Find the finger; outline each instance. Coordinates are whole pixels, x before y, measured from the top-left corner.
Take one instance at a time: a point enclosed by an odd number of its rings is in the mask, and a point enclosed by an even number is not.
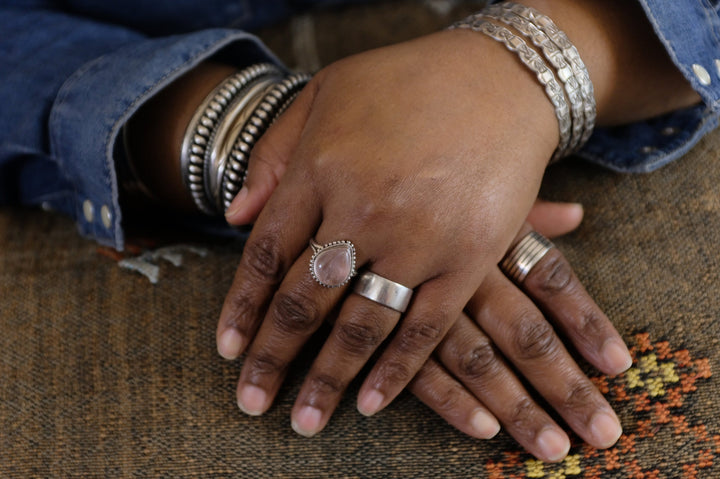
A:
[[[478,398],[503,425],[508,433],[517,440],[519,444],[536,457],[546,462],[556,462],[565,457],[570,447],[570,443],[566,434],[534,400],[495,348],[490,340],[466,315],[462,315],[450,331],[439,347],[437,353],[443,365],[470,391]]]
[[[313,364],[301,388],[291,413],[292,427],[298,433],[307,437],[313,436],[325,427],[348,385],[364,366],[375,351],[391,332],[401,313],[371,302],[363,297],[352,294],[346,298],[333,328],[325,343]]]
[[[491,439],[500,431],[500,424],[487,408],[434,359],[430,358],[409,384],[409,390],[419,399],[455,428],[473,437],[481,439]]]
[[[252,340],[270,301],[285,275],[300,254],[307,248],[308,240],[316,229],[320,221],[320,208],[315,198],[308,189],[292,188],[293,181],[288,181],[280,185],[258,219],[244,247],[243,253],[232,285],[226,297],[219,320],[217,331],[217,343],[219,354],[228,359],[237,358]]]
[[[375,414],[390,403],[406,386],[412,377],[418,372],[463,310],[460,305],[465,304],[464,291],[457,287],[457,283],[448,276],[438,278],[425,282],[417,289],[410,308],[392,339],[364,382],[358,394],[358,410],[365,415]]]
[[[309,338],[319,327],[342,295],[344,288],[325,288],[318,284],[309,273],[307,265],[312,253],[309,249],[300,256],[289,272],[272,300],[264,320],[249,350],[241,371],[237,389],[238,406],[246,413],[252,415],[262,414],[270,407],[285,376],[289,365]]]
[[[595,447],[606,448],[615,443],[622,432],[619,421],[611,407],[569,354],[551,326],[530,299],[526,296],[497,269],[489,274],[481,289],[468,304],[468,311],[482,329],[555,410],[559,412],[571,428],[587,442]]]
[[[545,236],[552,238],[564,235],[576,229],[580,224],[583,218],[583,208],[581,204],[575,203],[565,203],[544,201],[537,199],[528,215],[527,220],[532,226],[537,231]]]
[[[247,176],[242,187],[233,200],[225,215],[227,222],[233,225],[245,225],[253,222],[263,208],[285,172],[288,162],[297,146],[316,93],[316,83],[310,82],[298,95],[286,112],[282,114],[264,134],[252,150],[248,165]]]
[[[551,248],[545,255],[530,271],[523,282],[522,287],[535,302],[572,343],[579,353],[602,372],[613,375],[618,374],[628,369],[632,363],[632,359],[627,348],[620,335],[605,314],[589,295],[577,277],[564,255],[556,248]]]

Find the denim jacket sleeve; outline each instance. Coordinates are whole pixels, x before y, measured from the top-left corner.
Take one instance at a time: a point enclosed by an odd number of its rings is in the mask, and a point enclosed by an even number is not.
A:
[[[702,98],[702,103],[698,106],[678,111],[646,121],[609,129],[597,129],[579,156],[590,161],[619,172],[650,172],[684,155],[707,133],[717,127],[720,114],[720,4],[717,0],[639,0],[658,37],[666,49],[671,59]]]
[[[37,205],[67,213],[75,217],[80,233],[121,250],[124,242],[115,163],[119,132],[126,121],[142,104],[175,79],[209,57],[217,54],[241,67],[260,61],[280,62],[254,36],[237,29],[208,28],[192,32],[156,37],[151,37],[128,28],[44,8],[22,8],[4,7],[0,0],[0,103],[0,203],[19,203]]]

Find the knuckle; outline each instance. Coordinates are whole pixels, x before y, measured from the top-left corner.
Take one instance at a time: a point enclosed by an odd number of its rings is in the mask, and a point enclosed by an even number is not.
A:
[[[424,350],[430,346],[434,346],[440,341],[444,329],[439,322],[423,322],[409,325],[401,330],[397,338],[397,346],[400,351],[404,353],[411,353]]]
[[[256,378],[264,376],[277,374],[284,370],[286,364],[276,356],[268,353],[259,353],[261,354],[252,355],[247,358],[246,363],[249,368],[249,377],[251,382],[256,382]]]
[[[559,341],[552,326],[536,312],[525,311],[519,315],[516,321],[517,329],[514,335],[515,348],[521,359],[528,360],[532,360],[550,356],[558,351]]]
[[[445,415],[457,412],[461,405],[461,399],[464,393],[462,386],[455,384],[449,388],[435,391],[435,396],[433,399],[434,408],[438,414]]]
[[[328,374],[319,374],[309,378],[309,385],[312,391],[322,394],[340,394],[345,388],[345,383],[341,380]]]
[[[475,380],[492,377],[500,372],[500,363],[494,348],[488,341],[476,345],[461,356],[458,367],[461,374],[465,377],[469,379]]]
[[[579,328],[587,338],[591,338],[601,336],[601,334],[605,329],[606,322],[604,316],[598,311],[594,309],[587,309],[589,310],[582,311],[579,317]]]
[[[562,292],[566,292],[572,289],[573,281],[573,274],[571,266],[565,258],[558,252],[547,258],[549,260],[539,263],[531,272],[534,276],[533,282],[537,284],[541,290],[549,294],[557,294]]]
[[[562,405],[563,409],[576,410],[584,409],[592,406],[596,402],[595,399],[597,391],[592,384],[586,381],[577,381],[567,392],[562,401]]]
[[[249,318],[256,318],[258,315],[258,308],[247,296],[240,294],[232,294],[228,298],[230,313],[227,318],[226,322],[226,326],[234,329],[244,336],[249,336],[251,325],[245,321]]]
[[[406,384],[411,380],[413,375],[408,367],[403,363],[393,360],[382,362],[377,377],[381,378],[379,382],[386,382],[392,384]]]
[[[529,397],[522,397],[514,404],[511,410],[509,420],[517,429],[524,430],[530,429],[533,424],[533,417],[535,409],[535,405]]]
[[[350,321],[338,324],[337,337],[341,344],[344,350],[358,356],[363,356],[373,351],[383,340],[383,332],[378,323],[373,321],[367,322]]]
[[[280,245],[277,239],[274,235],[264,235],[254,240],[247,243],[244,249],[242,257],[242,261],[245,268],[254,279],[259,280],[265,283],[278,283],[282,277],[284,269],[284,264],[280,250]]]
[[[319,322],[320,312],[314,301],[309,298],[305,293],[300,290],[291,292],[278,292],[275,297],[271,309],[271,318],[276,327],[282,331],[292,334],[306,332],[310,330]]]

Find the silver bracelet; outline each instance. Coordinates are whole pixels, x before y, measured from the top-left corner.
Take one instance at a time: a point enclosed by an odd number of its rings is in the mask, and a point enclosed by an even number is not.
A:
[[[181,154],[180,163],[183,182],[190,193],[198,209],[208,214],[214,214],[214,210],[205,193],[206,189],[205,180],[205,167],[210,141],[218,125],[222,120],[235,99],[247,86],[257,79],[267,75],[280,74],[280,70],[272,64],[258,64],[247,68],[236,74],[232,75],[215,88],[203,101],[196,111],[187,127],[181,148]]]
[[[556,45],[573,71],[573,75],[579,84],[583,101],[584,121],[583,133],[578,144],[574,150],[578,149],[584,145],[592,134],[596,121],[596,104],[593,85],[590,79],[589,73],[576,48],[570,41],[566,34],[547,16],[530,7],[512,2],[505,2],[495,5],[500,9],[524,19],[536,29],[545,35]]]
[[[570,143],[571,135],[571,120],[569,107],[563,89],[558,82],[555,73],[531,47],[520,37],[514,34],[506,28],[489,21],[480,13],[471,16],[453,25],[450,29],[465,28],[482,33],[504,44],[508,50],[517,53],[519,58],[529,69],[535,73],[538,80],[545,88],[546,93],[554,107],[559,125],[559,142],[551,161],[555,161],[564,155]]]
[[[222,211],[226,210],[243,184],[245,180],[250,152],[259,138],[269,127],[288,107],[311,78],[310,74],[300,73],[295,73],[276,83],[272,87],[253,110],[241,133],[237,137],[228,156],[228,166],[223,170],[221,198],[219,193],[216,199],[218,203],[218,208]]]
[[[210,215],[217,215],[225,211],[244,181],[250,151],[258,139],[275,119],[283,112],[311,77],[305,74],[294,74],[284,78],[281,69],[271,64],[258,64],[247,68],[227,78],[206,97],[196,111],[188,126],[182,143],[180,163],[183,181],[199,210]]]

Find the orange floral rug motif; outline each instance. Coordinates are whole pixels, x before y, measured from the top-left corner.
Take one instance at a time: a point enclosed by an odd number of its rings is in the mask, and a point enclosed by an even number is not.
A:
[[[702,385],[711,379],[710,361],[706,358],[694,359],[687,349],[673,350],[668,341],[651,342],[647,333],[634,335],[630,351],[633,357],[633,366],[625,373],[614,377],[600,376],[591,378],[618,413],[624,428],[624,434],[615,446],[606,450],[596,450],[575,437],[569,456],[559,464],[544,463],[521,451],[507,452],[487,462],[485,466],[489,479],[518,479],[533,478],[556,479],[599,479],[604,478],[653,479],[694,479],[706,477],[720,477],[714,466],[720,454],[720,435],[703,424],[703,411],[707,409],[707,401],[716,401],[707,395],[695,394]]]

